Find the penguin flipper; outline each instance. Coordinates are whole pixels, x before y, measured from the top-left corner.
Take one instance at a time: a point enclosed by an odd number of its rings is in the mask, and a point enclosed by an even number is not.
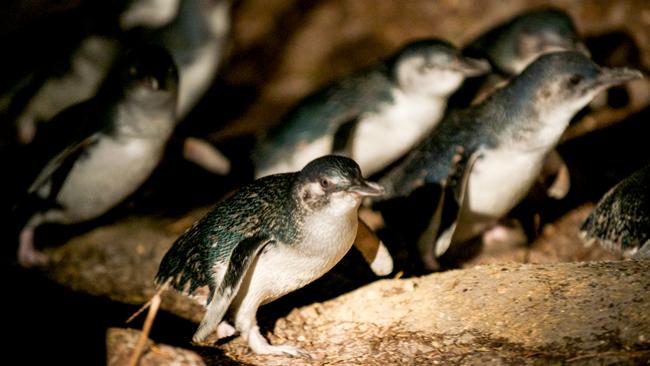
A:
[[[49,160],[40,173],[28,189],[28,194],[33,194],[49,181],[51,184],[48,194],[48,199],[54,199],[63,185],[68,174],[76,162],[87,150],[91,146],[97,141],[98,136],[96,134],[77,142],[67,147],[53,158]]]
[[[56,115],[52,120],[45,124],[38,131],[31,146],[31,158],[34,162],[33,166],[40,170],[30,172],[28,194],[40,188],[60,167],[71,168],[74,164],[68,166],[63,163],[74,162],[81,154],[87,148],[95,142],[98,136],[97,132],[103,130],[103,125],[98,125],[94,119],[89,117],[93,111],[99,108],[90,100],[70,107]],[[103,110],[99,110],[99,115],[105,114]]]
[[[242,283],[251,265],[262,249],[274,241],[274,240],[267,236],[261,234],[244,239],[235,246],[229,259],[228,264],[222,279],[214,295],[208,298],[208,306],[207,311],[193,337],[194,342],[201,342],[216,329],[226,313],[232,301],[237,294]]]
[[[354,137],[359,119],[357,115],[355,117],[341,124],[337,129],[334,134],[332,146],[332,153],[336,155],[340,155],[352,158],[352,153]]]
[[[443,190],[443,196],[441,200],[443,207],[440,208],[440,214],[442,222],[440,226],[444,227],[444,232],[435,240],[434,250],[435,256],[439,257],[447,251],[456,238],[456,230],[458,223],[463,220],[462,214],[465,210],[468,201],[467,199],[469,179],[476,162],[483,154],[480,149],[470,155],[463,167],[459,165],[458,173],[460,173],[460,178],[456,184],[452,178],[450,184],[446,184]],[[454,220],[446,227],[444,217],[453,213]],[[453,192],[455,192],[455,199],[447,199],[447,197],[454,197]]]

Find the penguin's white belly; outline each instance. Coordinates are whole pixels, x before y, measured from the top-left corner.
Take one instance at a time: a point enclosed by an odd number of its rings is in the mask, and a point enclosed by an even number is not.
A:
[[[475,164],[472,170],[468,184],[467,196],[469,209],[472,213],[497,219],[502,217],[510,211],[520,200],[524,198],[540,172],[544,156],[546,151],[537,150],[528,152],[509,150],[488,150]]]
[[[350,214],[343,217],[332,218],[314,217],[308,220],[303,228],[307,232],[302,243],[286,244],[282,243],[274,246],[260,255],[251,275],[247,296],[258,296],[263,303],[268,303],[286,294],[302,287],[319,278],[333,267],[350,249],[356,236],[358,220],[356,210]]]
[[[69,173],[57,197],[57,201],[63,205],[63,217],[57,222],[64,223],[71,223],[85,221],[99,216],[115,206],[132,193],[147,179],[159,161],[162,153],[162,145],[153,143],[145,139],[130,139],[124,142],[120,142],[112,139],[104,138],[91,148],[88,154],[80,157]]]
[[[352,158],[359,164],[364,175],[370,175],[381,170],[405,154],[427,134],[432,130],[439,121],[445,106],[444,102],[437,99],[418,97],[410,97],[400,93],[395,93],[394,103],[385,107],[378,113],[369,114],[361,119],[353,138]]]
[[[177,115],[179,119],[184,117],[192,109],[207,90],[211,84],[216,74],[221,56],[220,44],[216,41],[209,43],[197,52],[196,56],[192,63],[185,65],[181,65],[180,74],[179,95],[178,100]]]
[[[299,171],[306,165],[314,159],[331,153],[333,144],[333,136],[325,135],[311,142],[298,145],[295,150],[283,159],[279,159],[269,166],[263,167],[259,167],[256,173],[256,178],[262,177],[268,175],[282,173]]]

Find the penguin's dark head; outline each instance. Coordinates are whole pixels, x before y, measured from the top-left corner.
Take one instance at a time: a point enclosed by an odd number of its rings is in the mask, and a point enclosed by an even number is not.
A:
[[[389,60],[388,64],[392,71],[392,76],[403,91],[444,97],[448,96],[456,90],[465,78],[482,74],[489,72],[490,67],[488,62],[463,56],[457,48],[447,42],[436,39],[429,39],[411,42],[403,48]]]
[[[574,114],[590,102],[597,93],[609,87],[643,77],[640,71],[626,68],[607,68],[601,67],[581,53],[573,51],[565,51],[543,55],[524,70],[521,75],[512,82],[515,92],[521,95],[525,93],[531,95],[538,113],[554,113],[553,120],[562,117],[558,113]]]
[[[120,68],[121,76],[128,93],[148,94],[155,93],[170,93],[175,94],[177,90],[179,80],[177,68],[169,52],[163,47],[152,45],[145,45],[130,50],[125,55],[122,66]]]
[[[577,51],[589,56],[589,52],[582,41],[570,16],[562,10],[554,8],[542,8],[521,14],[502,26],[503,31],[495,40],[493,45],[486,44],[486,54],[499,70],[510,75],[517,75],[528,65],[543,54],[560,51]]]
[[[328,155],[314,160],[307,164],[298,174],[296,188],[299,199],[304,207],[311,211],[324,209],[334,214],[341,214],[357,209],[363,196],[377,196],[383,194],[383,188],[377,184],[365,180],[357,163],[351,159],[342,156]]]

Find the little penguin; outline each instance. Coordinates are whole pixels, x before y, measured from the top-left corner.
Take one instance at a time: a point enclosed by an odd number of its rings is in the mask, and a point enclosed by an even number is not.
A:
[[[11,111],[9,119],[15,120],[18,141],[23,144],[31,143],[41,123],[50,120],[62,110],[92,97],[97,91],[123,48],[143,43],[156,44],[166,48],[172,55],[180,76],[176,122],[180,122],[198,102],[208,89],[215,77],[224,54],[230,30],[231,0],[135,0],[130,2],[120,16],[121,29],[110,34],[92,34],[82,39],[66,60],[58,60],[62,65],[56,73],[46,70],[40,72],[28,86],[21,88],[23,96],[14,100],[28,99],[23,103],[10,102]],[[183,157],[211,172],[225,176],[230,170],[230,161],[211,144],[201,139],[188,138],[183,141]]]
[[[179,96],[177,111],[178,120],[181,121],[203,96],[214,80],[225,50],[230,30],[231,20],[230,15],[232,0],[177,0],[175,6],[177,10],[176,16],[166,25],[159,27],[150,27],[134,28],[129,36],[141,42],[157,44],[168,49],[177,65],[180,77]],[[154,2],[164,9],[174,7],[171,1],[160,1]],[[131,8],[131,12],[124,14],[132,14],[135,10]]]
[[[189,296],[194,296],[208,308],[192,340],[202,342],[216,330],[218,337],[232,336],[238,330],[254,352],[260,354],[284,354],[296,356],[309,356],[301,350],[289,345],[270,345],[261,334],[256,322],[256,314],[259,307],[306,285],[320,277],[332,268],[349,250],[357,236],[359,207],[363,197],[380,195],[384,190],[377,184],[365,180],[358,165],[351,158],[329,155],[315,159],[298,172],[284,173],[263,177],[243,187],[229,198],[216,205],[214,209],[188,229],[172,246],[162,259],[155,281],[159,289],[153,300],[159,298],[162,291],[170,287]],[[149,314],[155,314],[154,301]],[[234,328],[228,322],[234,319]],[[141,339],[146,339],[146,329]]]
[[[436,258],[443,254],[451,244],[461,243],[473,238],[491,226],[506,214],[525,196],[539,174],[545,157],[556,145],[572,117],[599,92],[611,86],[642,77],[640,71],[623,68],[606,69],[600,67],[583,54],[575,51],[564,51],[541,56],[504,87],[496,91],[482,103],[468,109],[451,113],[439,125],[404,161],[389,172],[380,182],[387,190],[386,199],[411,196],[419,198],[419,206],[425,202],[434,211],[417,243],[424,263],[429,269],[437,269]],[[412,193],[430,191],[426,199]],[[397,215],[410,216],[402,210]]]
[[[543,8],[531,10],[518,15],[507,21],[496,26],[467,45],[462,50],[463,54],[473,57],[481,57],[487,59],[492,67],[492,71],[508,77],[517,75],[542,54],[566,50],[571,50],[581,52],[588,56],[589,53],[581,38],[571,17],[563,10],[556,8]]]
[[[546,53],[567,50],[582,52],[589,57],[589,53],[581,38],[571,17],[562,9],[547,7],[527,11],[495,26],[466,45],[462,50],[463,54],[472,57],[478,57],[486,59],[491,64],[491,73],[465,80],[459,90],[450,97],[448,110],[465,108],[483,99],[498,87],[503,85],[511,78],[519,74],[523,69],[540,56]]]
[[[387,59],[368,68],[337,80],[304,98],[296,107],[285,116],[279,126],[258,142],[253,157],[256,177],[277,173],[297,170],[310,160],[329,153],[334,153],[350,157],[357,161],[365,175],[371,175],[383,169],[406,153],[438,123],[445,109],[447,99],[459,86],[466,77],[480,74],[490,71],[487,62],[462,56],[454,46],[442,40],[426,39],[411,42]]]
[[[34,143],[35,164],[40,170],[29,186],[26,198],[17,206],[30,212],[19,238],[18,260],[23,266],[42,265],[47,261],[46,256],[34,248],[33,241],[34,228],[44,223],[73,224],[96,218],[115,206],[136,190],[149,176],[161,159],[166,143],[174,128],[178,81],[178,74],[173,60],[167,51],[157,46],[147,45],[132,49],[119,61],[95,97],[67,109],[56,116]]]
[[[565,50],[582,52],[589,57],[589,53],[570,15],[561,9],[552,7],[543,7],[529,10],[519,14],[493,27],[462,48],[463,55],[484,58],[490,62],[492,70],[489,74],[466,79],[457,92],[450,97],[447,111],[462,109],[479,102],[520,73],[523,69],[540,56],[546,53]],[[570,175],[566,164],[559,153],[554,150],[547,157],[538,183],[540,190],[546,191],[548,197],[561,200],[568,194],[570,187]],[[532,205],[535,198],[528,197],[527,205]],[[535,230],[528,226],[529,234],[533,234]]]
[[[611,251],[621,252],[627,257],[638,258],[650,258],[650,163],[610,189],[603,197],[585,221],[581,227],[581,233],[586,242],[590,244],[597,242],[603,247]]]
[[[177,122],[181,122],[203,97],[215,79],[225,52],[231,26],[231,0],[176,0],[177,13],[170,23],[160,27],[135,29],[128,34],[136,40],[159,45],[169,50],[178,67],[180,80],[178,93]],[[188,160],[215,174],[224,175],[230,172],[230,160],[206,140],[194,137],[185,137],[183,141],[183,156]],[[175,6],[169,1],[158,0],[152,3],[163,9]]]

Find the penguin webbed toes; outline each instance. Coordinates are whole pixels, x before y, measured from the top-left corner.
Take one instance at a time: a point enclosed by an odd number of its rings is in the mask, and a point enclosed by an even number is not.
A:
[[[312,359],[311,355],[305,351],[297,347],[288,344],[274,345],[269,344],[267,340],[262,336],[257,326],[256,326],[249,330],[248,339],[248,343],[251,350],[256,354],[285,355],[296,357],[300,357],[308,359]]]

